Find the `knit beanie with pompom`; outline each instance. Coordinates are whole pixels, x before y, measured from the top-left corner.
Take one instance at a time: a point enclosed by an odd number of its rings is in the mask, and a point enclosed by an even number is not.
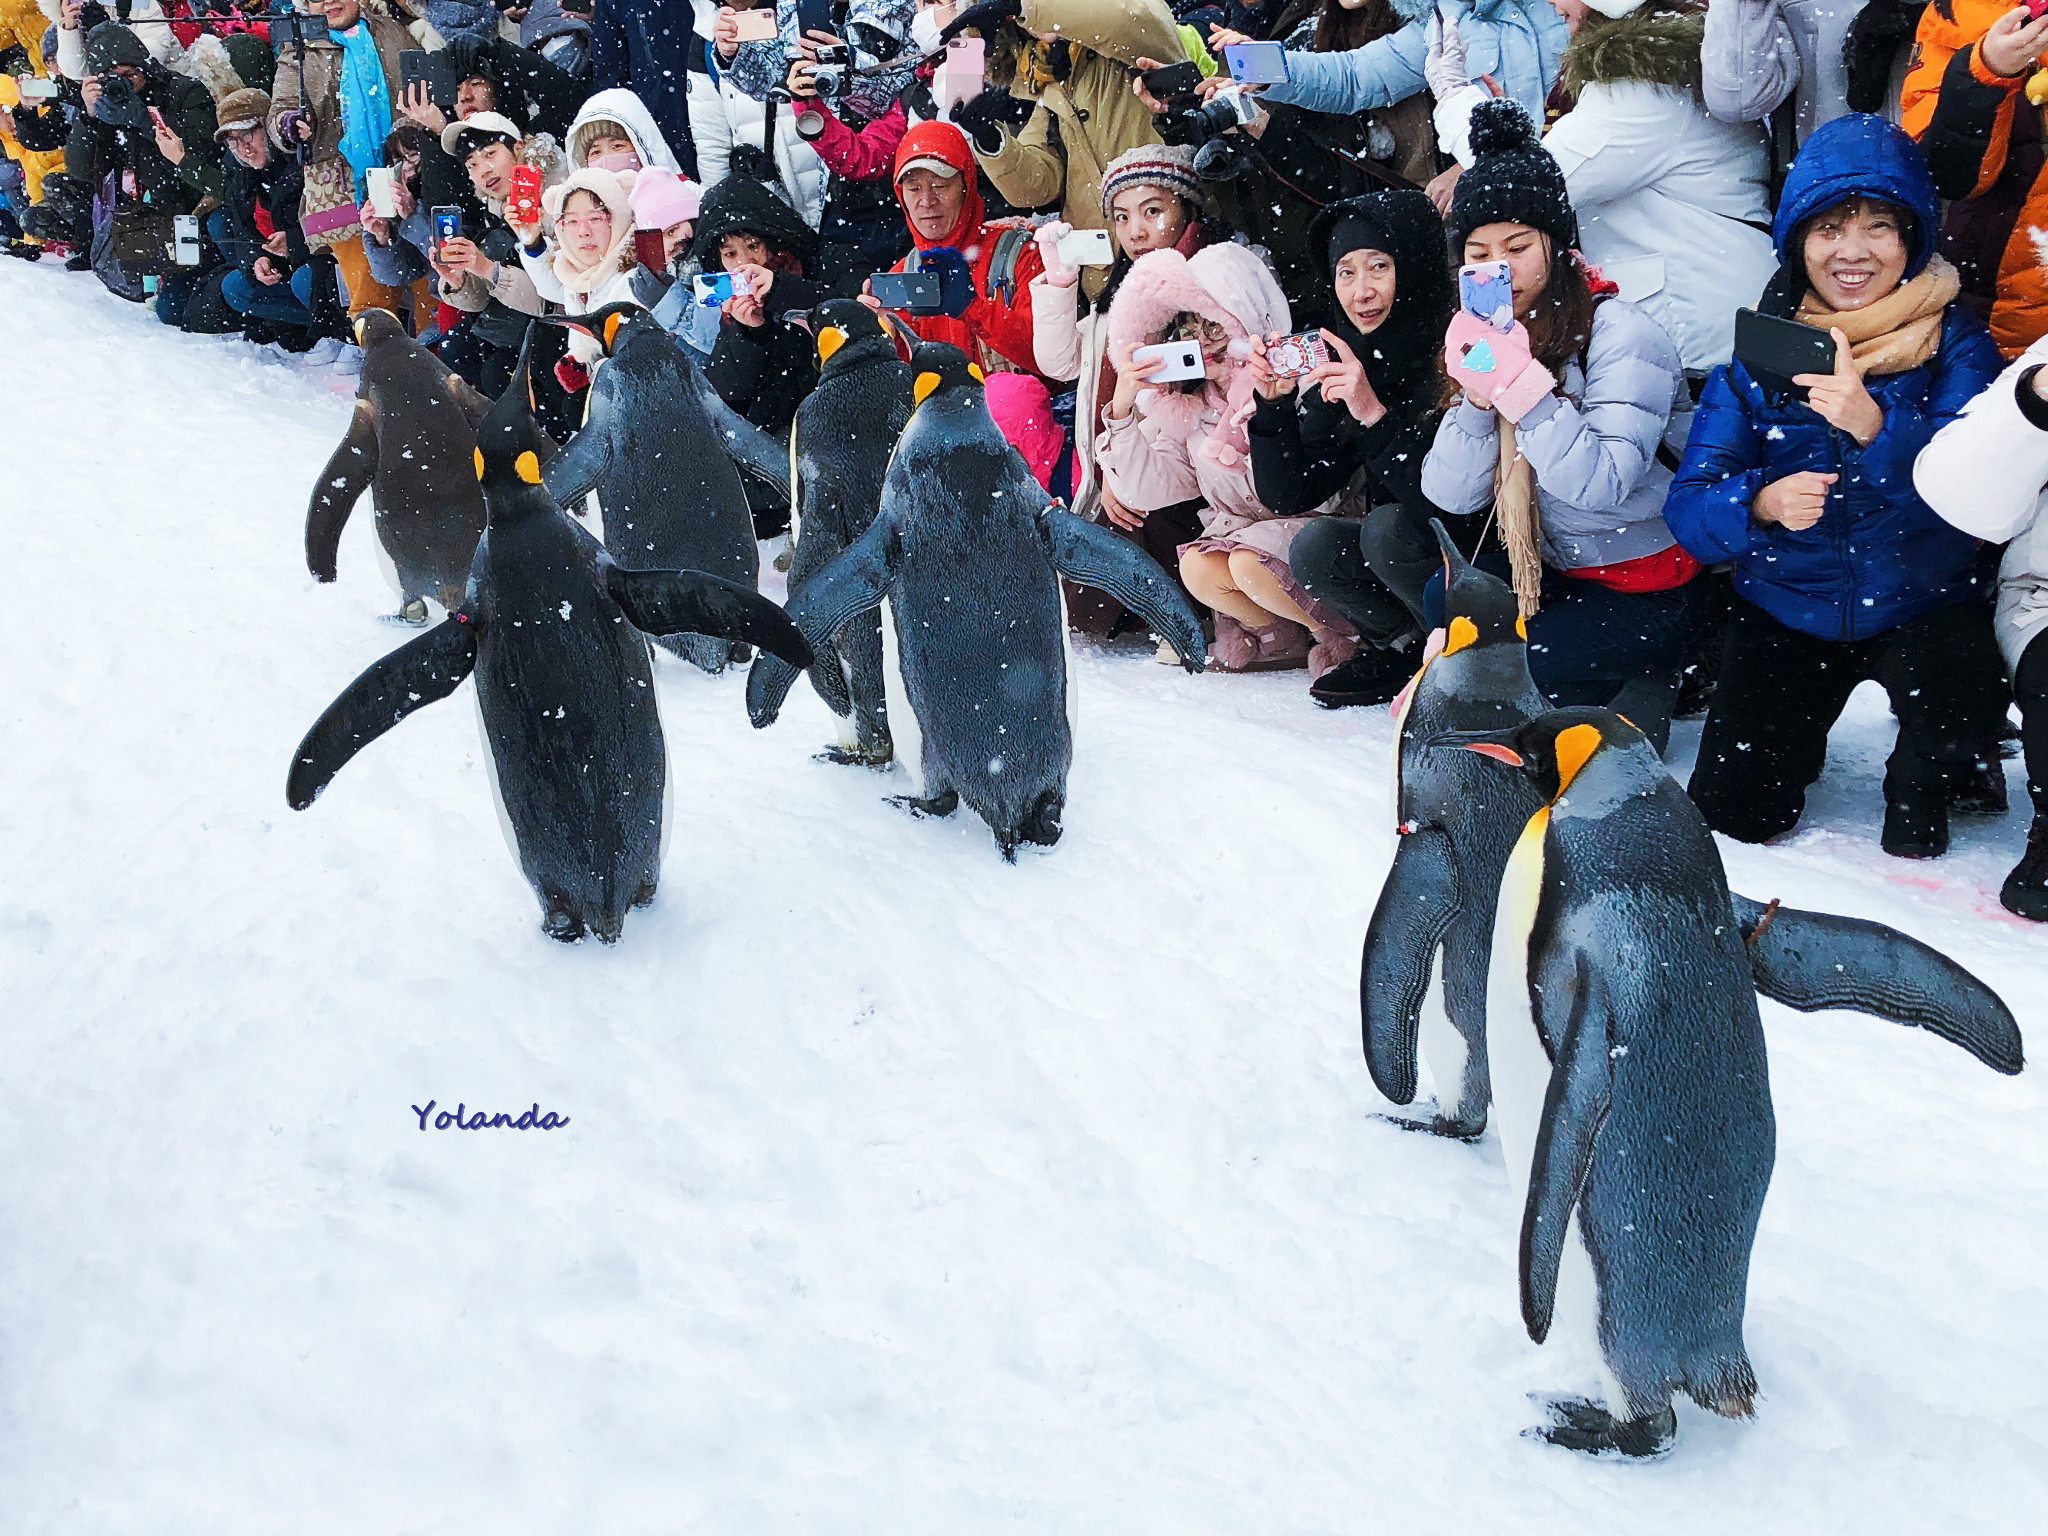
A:
[[[1541,143],[1535,126],[1525,110],[1510,98],[1500,97],[1481,102],[1471,113],[1469,142],[1475,163],[1458,178],[1446,224],[1451,250],[1456,257],[1473,229],[1492,223],[1519,223],[1542,231],[1558,249],[1578,249],[1580,232],[1561,168]]]

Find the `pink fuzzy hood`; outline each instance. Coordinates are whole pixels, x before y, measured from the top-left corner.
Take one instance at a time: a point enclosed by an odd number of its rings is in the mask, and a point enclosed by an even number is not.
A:
[[[1173,248],[1149,252],[1137,258],[1117,291],[1107,319],[1112,357],[1122,344],[1146,345],[1160,340],[1179,313],[1194,313],[1224,326],[1234,343],[1220,379],[1210,381],[1200,396],[1161,389],[1144,389],[1138,396],[1139,411],[1177,433],[1193,434],[1206,411],[1220,415],[1215,432],[1241,458],[1246,449],[1245,423],[1253,411],[1252,382],[1241,361],[1242,345],[1251,335],[1285,334],[1291,328],[1288,304],[1269,268],[1247,248],[1231,242],[1204,247],[1189,258]]]

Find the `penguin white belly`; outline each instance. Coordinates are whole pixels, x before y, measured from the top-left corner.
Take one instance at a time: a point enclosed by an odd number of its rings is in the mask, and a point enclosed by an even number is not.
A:
[[[922,743],[921,726],[910,704],[901,671],[896,628],[891,600],[885,596],[881,604],[883,665],[888,724],[893,742],[895,761],[903,766],[910,779],[910,792],[913,798],[924,798],[926,792],[922,764]]]
[[[1518,1253],[1532,1164],[1553,1067],[1535,1023],[1529,981],[1529,946],[1541,895],[1549,812],[1547,808],[1531,817],[1504,870],[1497,907],[1487,990],[1487,1046],[1495,1123],[1500,1135],[1513,1198],[1512,1215]],[[1552,1339],[1562,1332],[1575,1340],[1599,1376],[1607,1408],[1618,1417],[1627,1417],[1628,1407],[1598,1343],[1598,1285],[1573,1212],[1563,1247],[1553,1309]]]
[[[494,748],[482,710],[481,688],[472,687],[475,703],[483,758],[499,823],[514,864],[524,876],[524,864],[502,792]]]
[[[592,490],[584,498],[585,525],[588,532],[601,543],[606,543],[602,506],[597,492]]]
[[[393,558],[385,546],[381,526],[373,523],[373,536],[372,541],[377,565],[389,587],[402,603],[407,599]]]
[[[1464,1078],[1469,1050],[1462,1035],[1449,1020],[1443,998],[1443,953],[1439,946],[1419,1020],[1419,1046],[1434,1083],[1439,1115],[1453,1116],[1461,1109]]]

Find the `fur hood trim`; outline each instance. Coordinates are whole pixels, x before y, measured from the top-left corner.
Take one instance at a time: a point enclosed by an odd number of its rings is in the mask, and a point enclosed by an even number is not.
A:
[[[247,85],[236,70],[225,46],[219,37],[211,34],[203,34],[194,41],[174,67],[177,72],[195,79],[205,86],[216,104]]]
[[[1252,334],[1287,333],[1291,328],[1288,304],[1267,265],[1247,247],[1228,243],[1207,246],[1188,258],[1175,248],[1148,252],[1133,262],[1109,310],[1109,336],[1112,353],[1123,343],[1142,345],[1157,342],[1179,314],[1192,313],[1217,323],[1230,333],[1232,346],[1217,378],[1209,380],[1200,393],[1188,394],[1176,389],[1146,388],[1137,396],[1140,412],[1170,434],[1191,440],[1203,432],[1203,416],[1213,412],[1218,417],[1199,453],[1210,454],[1220,449],[1240,457],[1218,461],[1236,464],[1247,450],[1245,427],[1254,407],[1250,375],[1243,366],[1244,344]]]
[[[1687,91],[1697,99],[1701,94],[1704,15],[1632,14],[1609,20],[1596,14],[1589,15],[1562,55],[1560,71],[1562,81],[1574,95],[1589,84],[1635,82]]]
[[[551,226],[559,219],[563,205],[573,192],[586,190],[601,201],[610,215],[613,238],[611,247],[590,266],[578,268],[556,234],[556,249],[550,264],[554,275],[566,291],[586,296],[618,274],[635,266],[634,247],[635,226],[629,194],[640,173],[632,170],[614,173],[600,168],[587,168],[575,171],[542,193],[542,206]]]

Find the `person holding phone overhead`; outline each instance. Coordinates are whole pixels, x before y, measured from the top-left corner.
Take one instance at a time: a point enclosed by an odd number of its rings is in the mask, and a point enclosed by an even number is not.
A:
[[[1937,857],[1947,849],[1949,809],[2004,810],[2004,784],[1995,749],[2008,697],[1988,604],[1991,575],[1973,538],[1941,520],[1914,489],[1914,457],[1998,374],[2002,361],[1982,321],[1959,301],[1956,270],[1936,252],[1940,205],[1922,153],[1904,133],[1872,114],[1848,114],[1815,129],[1790,168],[1773,228],[1782,266],[1756,307],[1832,334],[1836,366],[1788,381],[1756,377],[1741,358],[1711,374],[1665,514],[1680,542],[1702,561],[1733,561],[1734,604],[1690,793],[1713,828],[1757,843],[1792,829],[1825,759],[1828,734],[1857,684],[1875,677],[1888,691],[1900,728],[1885,780],[1884,850],[1900,857]]]
[[[1420,492],[1448,512],[1465,515],[1491,508],[1494,534],[1474,562],[1512,580],[1526,624],[1535,685],[1557,705],[1607,705],[1627,714],[1662,750],[1683,662],[1699,632],[1698,562],[1677,545],[1660,512],[1676,456],[1667,443],[1681,442],[1690,399],[1676,346],[1651,316],[1621,298],[1579,254],[1579,225],[1559,165],[1542,147],[1526,111],[1508,99],[1481,102],[1470,115],[1473,163],[1457,181],[1447,224],[1452,246],[1469,266],[1507,266],[1515,319],[1505,332],[1462,306],[1453,316],[1443,344],[1445,411],[1423,465]]]

